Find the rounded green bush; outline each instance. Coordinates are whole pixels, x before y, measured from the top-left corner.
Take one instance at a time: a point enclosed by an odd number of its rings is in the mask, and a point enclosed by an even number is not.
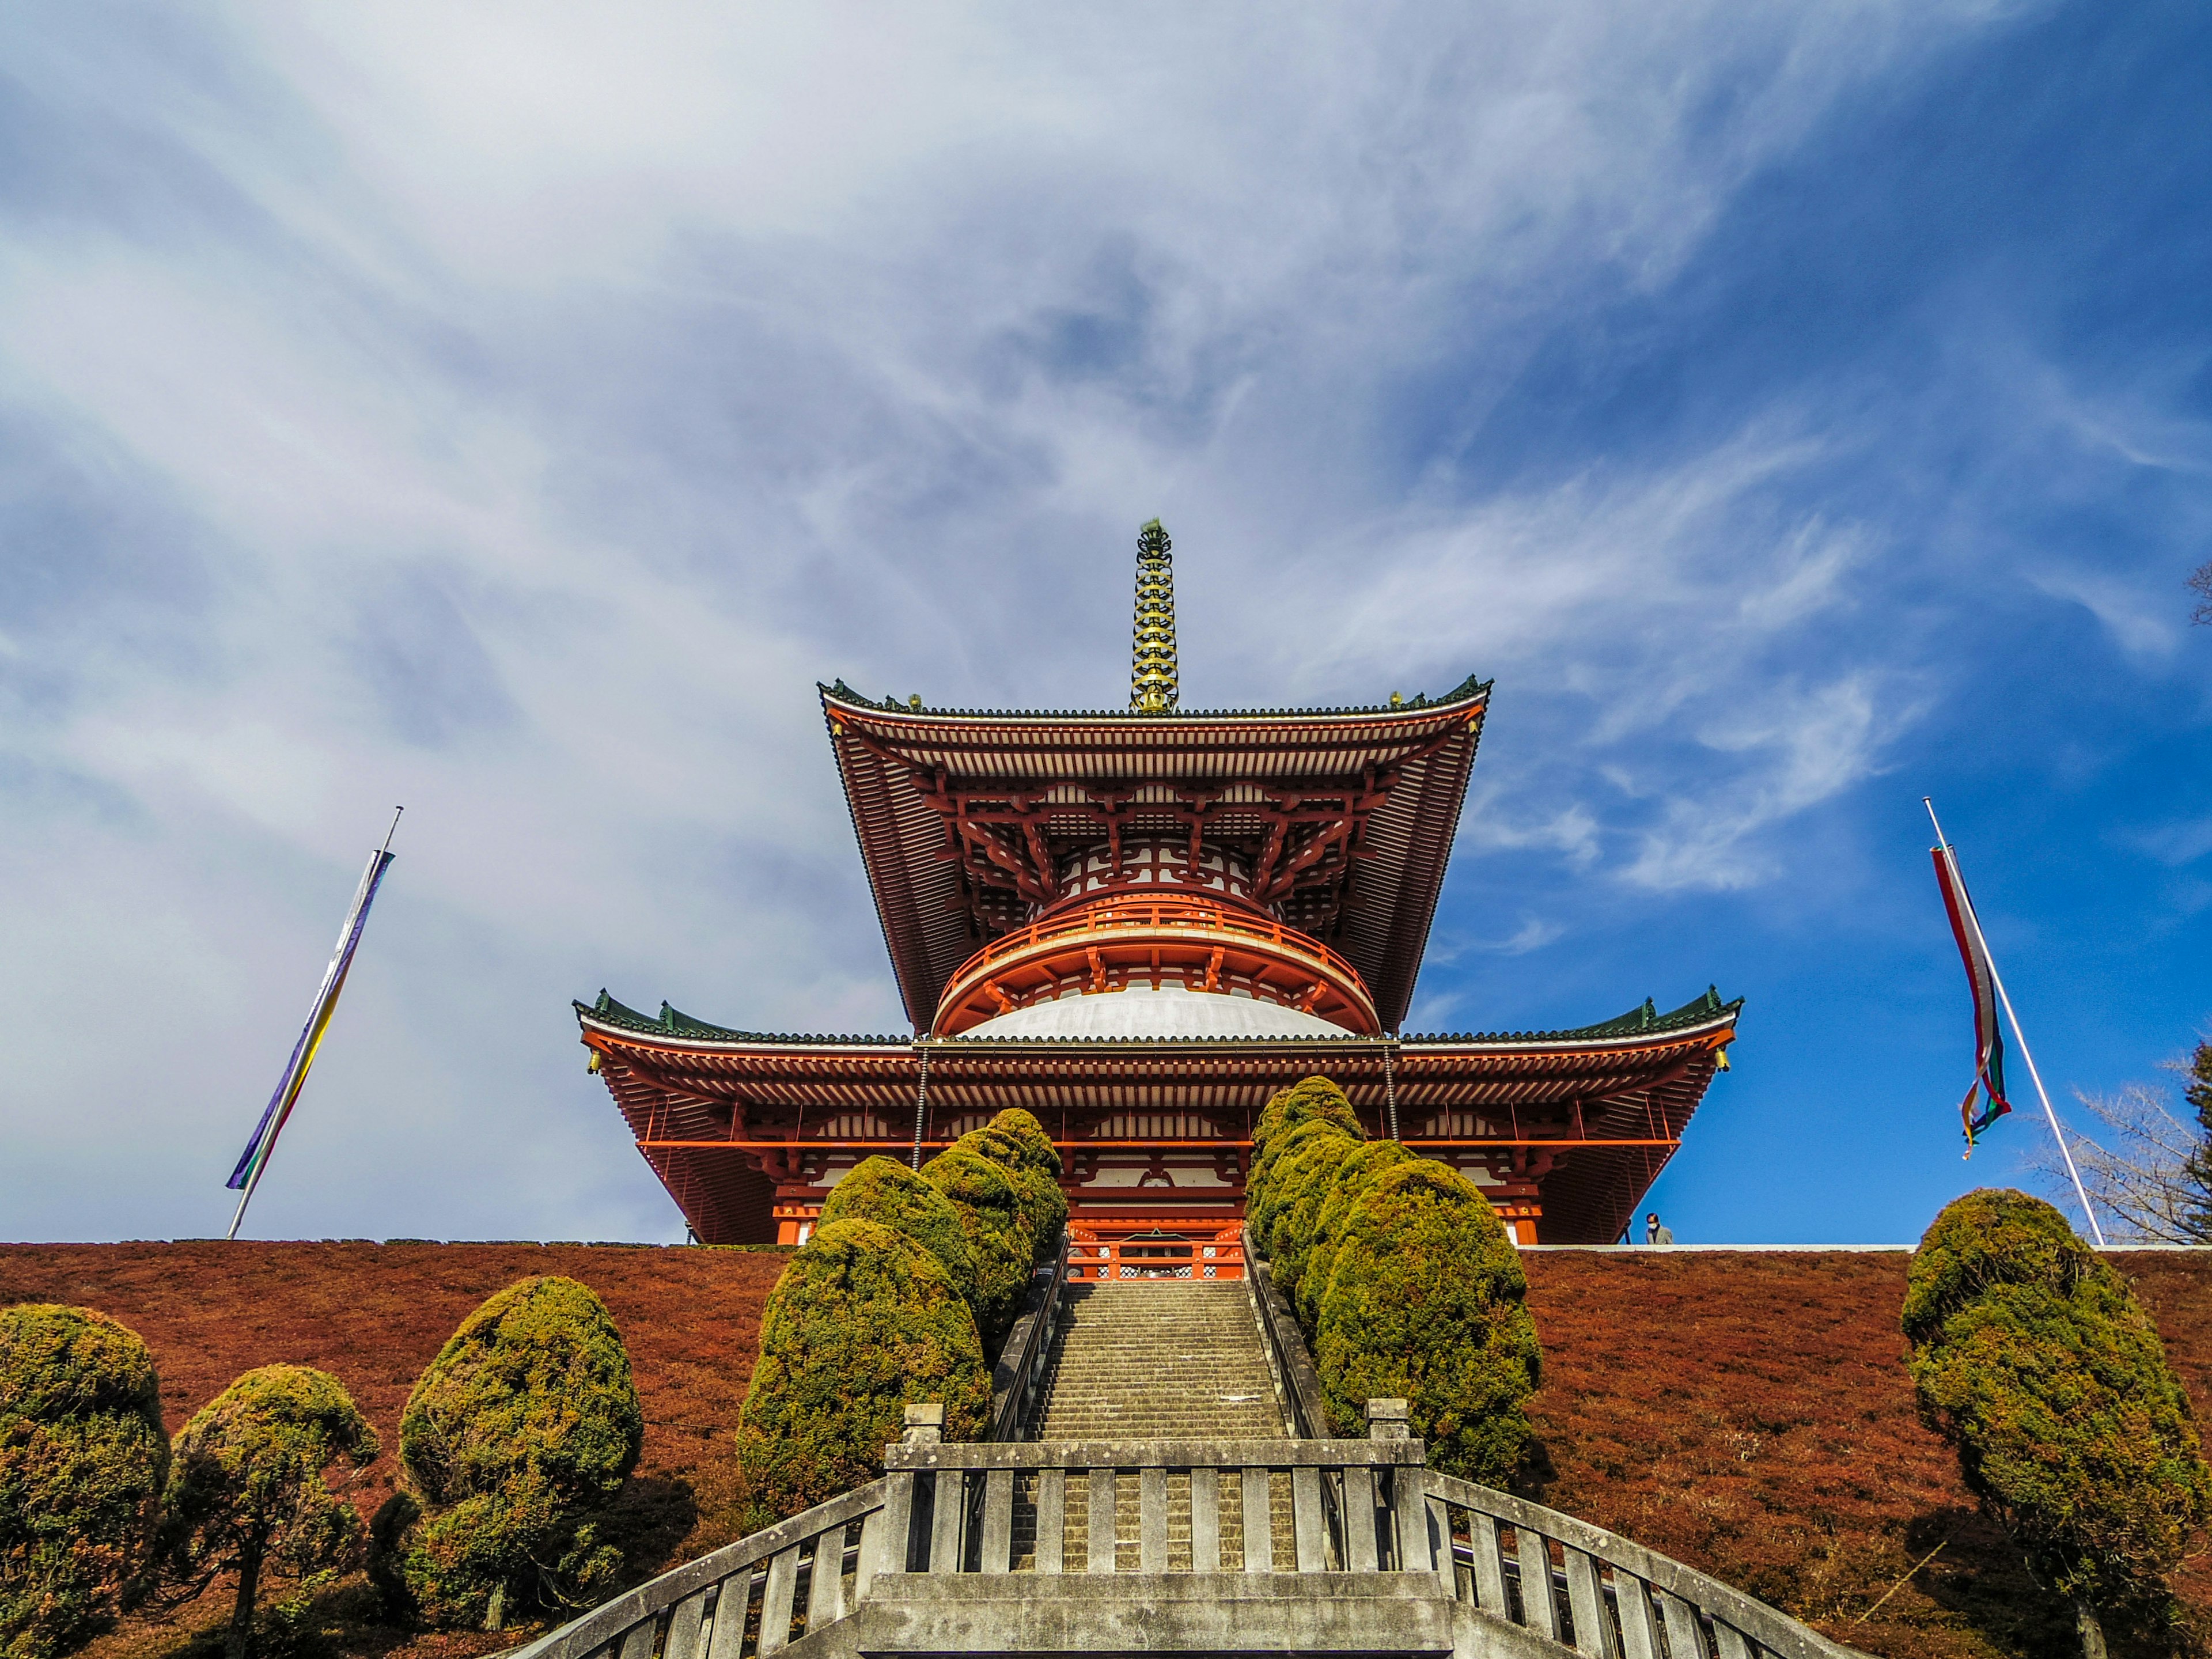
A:
[[[1316,1214],[1310,1224],[1302,1223],[1310,1242],[1297,1278],[1293,1302],[1302,1326],[1310,1331],[1317,1327],[1321,1308],[1333,1271],[1337,1242],[1350,1207],[1376,1180],[1389,1170],[1417,1158],[1417,1155],[1395,1141],[1382,1140],[1364,1143],[1336,1165],[1332,1180],[1318,1189]]]
[[[1327,1077],[1310,1076],[1273,1096],[1254,1126],[1255,1158],[1264,1158],[1269,1143],[1279,1133],[1318,1117],[1332,1121],[1356,1139],[1365,1139],[1365,1130],[1340,1087]]]
[[[965,1293],[975,1279],[974,1261],[958,1212],[937,1186],[902,1164],[879,1154],[866,1159],[836,1184],[821,1209],[817,1228],[851,1219],[872,1221],[912,1237],[936,1257],[953,1283]]]
[[[1067,1202],[1059,1181],[1063,1169],[1061,1158],[1042,1127],[1031,1114],[1018,1108],[1000,1112],[987,1127],[961,1138],[961,1141],[1004,1165],[1013,1178],[1034,1242],[1034,1261],[1041,1262],[1054,1255],[1067,1218]]]
[[[991,1381],[969,1304],[933,1255],[910,1237],[875,1222],[845,1219],[821,1228],[791,1260],[763,1312],[759,1359],[740,1415],[739,1455],[760,1519],[787,1516],[872,1480],[881,1472],[884,1447],[901,1437],[907,1403],[943,1402],[947,1440],[975,1439],[988,1422]]]
[[[1472,1182],[1439,1162],[1417,1158],[1380,1174],[1346,1208],[1338,1236],[1330,1282],[1322,1301],[1316,1357],[1326,1404],[1344,1433],[1358,1432],[1370,1397],[1407,1398],[1415,1433],[1427,1442],[1431,1466],[1478,1480],[1502,1486],[1520,1462],[1532,1432],[1523,1407],[1540,1377],[1540,1354],[1534,1324],[1525,1306],[1526,1275],[1499,1220]]]
[[[1344,1163],[1368,1145],[1337,1132],[1328,1124],[1329,1132],[1304,1139],[1276,1165],[1271,1189],[1276,1199],[1268,1234],[1269,1261],[1278,1288],[1294,1297],[1310,1250],[1318,1241],[1315,1231],[1322,1205]]]
[[[986,1132],[1006,1139],[1018,1149],[1018,1158],[1023,1167],[1038,1170],[1057,1180],[1063,1174],[1063,1164],[1059,1152],[1043,1127],[1031,1113],[1014,1107],[999,1112],[987,1127]]]
[[[969,1297],[986,1353],[994,1354],[1017,1314],[1028,1285],[1037,1247],[1012,1173],[998,1161],[966,1146],[954,1145],[924,1164],[921,1172],[954,1206],[974,1263],[973,1287]]]
[[[337,1378],[311,1368],[279,1364],[246,1372],[191,1418],[174,1440],[161,1528],[164,1575],[195,1596],[224,1572],[238,1574],[226,1651],[230,1659],[246,1659],[252,1652],[255,1603],[264,1571],[301,1579],[344,1566],[362,1539],[356,1508],[331,1491],[325,1472],[341,1460],[362,1468],[378,1457],[379,1439]]]
[[[582,1517],[618,1494],[642,1449],[643,1417],[625,1346],[603,1302],[584,1285],[562,1276],[528,1279],[494,1295],[465,1322],[417,1382],[401,1419],[401,1457],[424,1512],[379,1527],[380,1580],[434,1624],[480,1623],[495,1629],[520,1607],[572,1604],[608,1582],[620,1567],[618,1553],[596,1543]]]
[[[1910,1367],[1923,1419],[1957,1449],[1966,1483],[2022,1550],[2037,1577],[2074,1601],[2086,1622],[2115,1613],[2131,1623],[2170,1626],[2176,1613],[2167,1580],[2212,1509],[2212,1486],[2186,1395],[2169,1365],[2155,1327],[2118,1273],[2081,1242],[2057,1208],[2019,1191],[1984,1188],[1953,1201],[1927,1230],[1910,1267],[1901,1324],[1912,1349]]]
[[[1277,1179],[1283,1168],[1306,1147],[1316,1144],[1353,1146],[1358,1144],[1357,1138],[1346,1134],[1340,1124],[1329,1119],[1313,1119],[1278,1133],[1255,1161],[1247,1183],[1246,1228],[1262,1254],[1273,1261],[1278,1223],[1297,1195],[1291,1183]]]
[[[1032,1242],[1032,1264],[1053,1255],[1068,1212],[1066,1197],[1056,1177],[1035,1158],[1033,1148],[995,1123],[963,1135],[954,1146],[991,1160],[1002,1170],[1013,1187],[1024,1228]]]
[[[169,1462],[155,1364],[137,1334],[94,1310],[50,1304],[21,1304],[0,1310],[0,1654],[6,1659],[52,1659],[78,1646],[108,1624],[140,1588],[154,1548],[158,1501]]]

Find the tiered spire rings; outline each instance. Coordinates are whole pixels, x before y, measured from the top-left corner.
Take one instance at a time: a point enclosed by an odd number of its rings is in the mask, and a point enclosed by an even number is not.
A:
[[[1171,562],[1171,540],[1157,518],[1143,526],[1139,537],[1130,708],[1139,712],[1156,713],[1176,709],[1179,697]]]

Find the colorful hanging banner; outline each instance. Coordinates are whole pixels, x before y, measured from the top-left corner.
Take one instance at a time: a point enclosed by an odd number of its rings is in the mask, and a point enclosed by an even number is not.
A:
[[[1966,969],[1972,1004],[1976,1037],[1975,1076],[1960,1105],[1960,1118],[1969,1154],[1981,1132],[2011,1109],[2004,1091],[2004,1048],[1999,1024],[1999,1009],[1995,973],[1972,904],[1949,847],[1939,845],[1930,852],[1952,930]],[[1985,1096],[1984,1109],[1978,1115],[1975,1109],[1977,1093]]]
[[[381,848],[372,854],[308,1017],[286,1066],[251,1139],[227,1184],[244,1194],[230,1229],[233,1235],[297,1100],[334,1012],[371,906],[393,854]]]

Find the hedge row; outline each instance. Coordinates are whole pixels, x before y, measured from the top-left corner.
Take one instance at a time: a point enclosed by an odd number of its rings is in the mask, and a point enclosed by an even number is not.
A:
[[[899,1437],[907,1403],[943,1403],[946,1439],[974,1439],[986,1428],[990,1404],[990,1363],[1018,1315],[1036,1266],[1054,1254],[1067,1215],[1058,1153],[1033,1115],[1018,1109],[1003,1112],[914,1171],[887,1157],[869,1158],[834,1187],[813,1234],[780,1277],[763,1314],[759,1360],[740,1416],[739,1449],[757,1524],[793,1515],[879,1474],[884,1446]]]
[[[1255,1127],[1255,1157],[1248,1189],[1248,1226],[1311,1344],[1326,1406],[1341,1434],[1361,1435],[1367,1399],[1404,1397],[1434,1468],[1502,1485],[1522,1459],[1531,1435],[1523,1405],[1540,1382],[1540,1354],[1518,1254],[1480,1190],[1454,1169],[1391,1142],[1369,1142],[1342,1091],[1327,1078],[1310,1078],[1273,1097]]]

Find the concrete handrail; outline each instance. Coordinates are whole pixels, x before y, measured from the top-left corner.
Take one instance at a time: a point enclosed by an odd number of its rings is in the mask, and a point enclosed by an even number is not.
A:
[[[1071,1519],[1081,1525],[1087,1574],[1113,1575],[1124,1481],[1133,1481],[1138,1526],[1136,1571],[1170,1572],[1170,1481],[1188,1495],[1188,1569],[1194,1573],[1364,1573],[1432,1571],[1419,1443],[1405,1437],[1404,1401],[1370,1402],[1375,1437],[1364,1440],[943,1443],[927,1427],[886,1449],[888,1561],[904,1553],[909,1572],[1004,1574],[1021,1570],[1013,1555],[1018,1495],[1023,1499],[1035,1542],[1030,1570],[1042,1577],[1062,1572]],[[1080,1510],[1071,1515],[1074,1480],[1081,1480]]]
[[[1720,1659],[1838,1659],[1855,1653],[1778,1611],[1690,1567],[1591,1524],[1477,1483],[1431,1471],[1427,1474],[1431,1543],[1437,1565],[1452,1594],[1483,1611],[1596,1659],[1698,1659],[1716,1652]],[[1510,1552],[1501,1542],[1501,1528],[1515,1534]]]
[[[1303,1335],[1285,1296],[1275,1284],[1271,1264],[1261,1258],[1247,1228],[1243,1236],[1248,1278],[1273,1366],[1283,1388],[1295,1432],[1303,1438],[1328,1437],[1334,1430],[1322,1396],[1319,1378]]]
[[[1023,1312],[1009,1333],[993,1371],[993,1402],[988,1438],[994,1442],[1018,1440],[1035,1395],[1042,1382],[1070,1261],[1071,1234],[1063,1227],[1052,1262],[1036,1270]]]
[[[991,1576],[1022,1573],[1023,1596],[1074,1593],[1079,1581],[1106,1590],[1117,1573],[1146,1596],[1185,1575],[1216,1574],[1274,1596],[1339,1598],[1362,1583],[1420,1599],[1450,1599],[1584,1659],[1860,1659],[1797,1621],[1703,1574],[1590,1524],[1483,1486],[1425,1470],[1423,1443],[1409,1438],[1405,1401],[1369,1401],[1370,1438],[1215,1442],[942,1443],[943,1406],[908,1406],[905,1438],[886,1449],[884,1477],[652,1580],[507,1656],[507,1659],[764,1659],[842,1620],[896,1583],[988,1590]],[[1171,1546],[1171,1499],[1187,1494],[1187,1543]],[[1116,1537],[1129,1485],[1134,1485],[1136,1539]],[[1035,1545],[1027,1559],[1016,1557],[1018,1497]],[[1085,1532],[1070,1568],[1070,1522]]]
[[[660,1659],[737,1659],[757,1613],[757,1634],[750,1651],[766,1656],[789,1644],[796,1613],[809,1633],[836,1621],[865,1598],[875,1573],[885,1570],[885,1501],[891,1482],[882,1478],[661,1575],[515,1650],[505,1659],[652,1659],[664,1613],[669,1620]]]

